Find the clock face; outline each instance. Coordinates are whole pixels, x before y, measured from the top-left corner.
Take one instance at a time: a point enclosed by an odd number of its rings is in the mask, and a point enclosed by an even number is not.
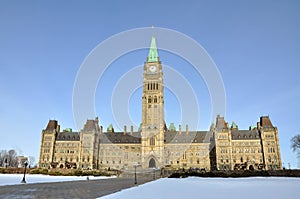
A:
[[[155,65],[151,65],[149,68],[150,71],[152,72],[156,72],[156,66]]]

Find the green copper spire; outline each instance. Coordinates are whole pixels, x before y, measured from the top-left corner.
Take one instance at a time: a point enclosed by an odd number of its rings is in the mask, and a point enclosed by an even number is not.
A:
[[[171,132],[176,131],[176,127],[175,127],[174,123],[170,123],[169,130],[169,131],[173,131]]]
[[[158,52],[156,46],[156,40],[154,36],[152,36],[151,44],[148,56],[148,60],[146,61],[151,62],[157,62],[159,61],[158,56]]]

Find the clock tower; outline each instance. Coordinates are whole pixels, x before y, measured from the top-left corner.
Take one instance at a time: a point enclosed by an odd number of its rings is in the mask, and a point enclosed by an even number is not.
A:
[[[144,64],[143,84],[142,103],[142,167],[147,168],[158,168],[163,166],[164,133],[164,94],[163,77],[162,66],[158,54],[156,46],[156,41],[155,37],[152,37],[151,44],[147,60]]]

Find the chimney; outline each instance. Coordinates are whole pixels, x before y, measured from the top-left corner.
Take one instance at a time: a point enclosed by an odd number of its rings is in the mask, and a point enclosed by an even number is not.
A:
[[[188,134],[188,125],[186,123],[186,134]]]
[[[180,124],[179,126],[179,132],[180,136],[182,132],[182,128]]]
[[[133,132],[133,126],[131,124],[131,131],[130,133],[132,136]]]
[[[126,135],[127,129],[126,125],[124,125],[124,135]]]

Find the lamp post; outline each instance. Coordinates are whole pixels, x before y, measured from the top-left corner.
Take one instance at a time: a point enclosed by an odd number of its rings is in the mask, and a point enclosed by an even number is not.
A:
[[[136,163],[133,165],[135,169],[135,176],[134,174],[135,179],[134,184],[137,184],[137,178],[136,167],[140,165],[137,163]]]
[[[137,184],[137,180],[136,169],[137,165],[134,165],[135,171],[135,184]]]
[[[156,170],[154,166],[153,168],[153,179],[154,181],[156,177],[155,176],[155,170]]]
[[[26,183],[25,177],[26,173],[26,169],[28,165],[27,161],[26,163],[25,161],[24,166],[25,166],[23,179],[22,179],[21,183]]]

